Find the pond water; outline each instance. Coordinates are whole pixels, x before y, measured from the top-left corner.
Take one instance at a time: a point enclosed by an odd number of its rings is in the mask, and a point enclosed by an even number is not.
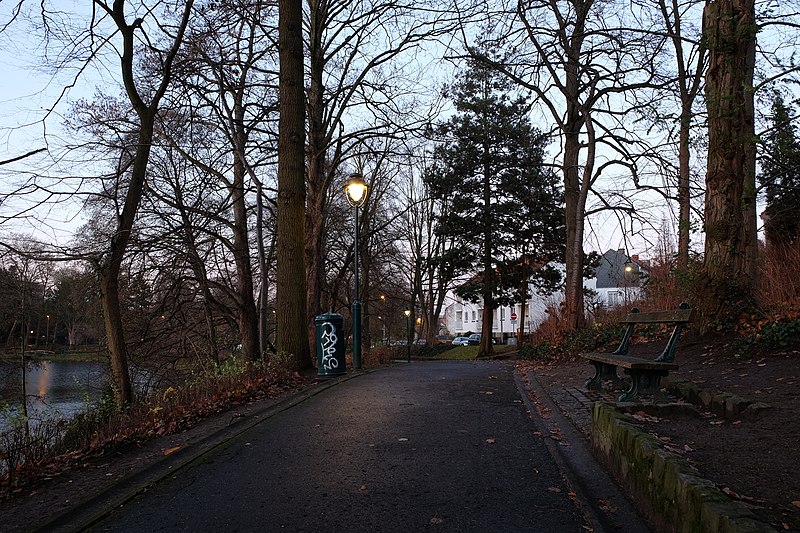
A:
[[[87,407],[89,403],[99,398],[103,389],[109,381],[109,368],[101,363],[77,361],[55,361],[28,362],[25,371],[25,378],[29,418],[34,424],[45,416],[59,416],[65,418],[70,418]],[[19,413],[22,395],[22,366],[8,363],[0,363],[0,406],[7,406],[0,411],[0,431],[9,428],[10,418]]]

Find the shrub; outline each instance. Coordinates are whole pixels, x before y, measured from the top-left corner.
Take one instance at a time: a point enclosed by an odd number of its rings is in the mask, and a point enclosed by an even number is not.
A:
[[[596,350],[612,342],[619,340],[622,334],[622,327],[617,323],[598,323],[591,327],[563,333],[548,340],[539,340],[532,343],[522,345],[519,350],[519,357],[526,359],[544,359],[560,357],[571,357],[583,352]]]
[[[293,370],[294,358],[287,354],[277,354],[267,361],[253,363],[232,358],[206,372],[195,374],[182,385],[167,388],[121,410],[113,402],[113,391],[109,388],[100,399],[70,421],[58,419],[40,421],[32,427],[22,420],[8,431],[0,433],[0,455],[4,462],[0,474],[0,486],[13,487],[27,467],[32,470],[54,460],[57,456],[70,452],[71,457],[97,449],[103,449],[121,443],[170,433],[192,425],[197,419],[222,410],[226,407],[257,398],[272,396],[297,385],[303,378]]]

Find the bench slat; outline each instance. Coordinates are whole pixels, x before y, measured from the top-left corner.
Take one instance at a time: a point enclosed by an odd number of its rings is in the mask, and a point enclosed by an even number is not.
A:
[[[672,362],[662,362],[626,355],[620,355],[605,353],[594,352],[590,353],[581,354],[582,358],[592,361],[596,361],[629,369],[644,370],[678,370],[679,364]]]
[[[691,320],[693,309],[678,309],[676,310],[654,312],[648,312],[628,313],[621,322],[626,324],[653,323],[687,323]]]

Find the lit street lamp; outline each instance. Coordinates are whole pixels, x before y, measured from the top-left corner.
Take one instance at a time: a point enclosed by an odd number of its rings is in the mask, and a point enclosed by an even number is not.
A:
[[[46,346],[49,342],[49,329],[50,329],[49,325],[50,321],[50,314],[46,315],[46,328],[45,344]]]
[[[353,357],[353,367],[357,370],[361,369],[361,304],[359,296],[360,289],[359,284],[359,209],[364,203],[367,196],[368,188],[361,174],[355,173],[351,175],[349,180],[345,187],[346,198],[351,207],[355,207],[355,228],[354,251],[355,297],[352,306],[352,321],[353,343],[352,351]]]
[[[410,363],[410,349],[411,339],[410,324],[410,320],[411,310],[405,309],[404,313],[406,317],[406,321],[407,329],[406,327],[407,337],[407,362]]]

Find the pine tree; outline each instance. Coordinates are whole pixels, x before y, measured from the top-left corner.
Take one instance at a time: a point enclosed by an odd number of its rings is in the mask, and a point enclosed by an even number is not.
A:
[[[772,127],[769,134],[765,137],[759,179],[763,188],[767,205],[763,215],[766,238],[770,245],[782,245],[795,243],[800,233],[800,144],[790,111],[781,97],[777,95],[772,107]]]
[[[446,94],[452,100],[456,113],[447,121],[439,124],[435,130],[440,144],[434,151],[434,163],[425,178],[432,195],[450,206],[438,220],[437,231],[458,244],[450,256],[442,258],[461,272],[478,273],[456,291],[471,301],[484,300],[481,354],[491,353],[492,311],[499,305],[524,300],[528,280],[548,262],[563,257],[565,235],[564,230],[563,195],[558,187],[558,177],[542,162],[547,139],[530,121],[530,104],[525,97],[513,95],[513,86],[497,72],[481,64],[472,62]],[[541,276],[551,284],[555,281],[551,276]]]

